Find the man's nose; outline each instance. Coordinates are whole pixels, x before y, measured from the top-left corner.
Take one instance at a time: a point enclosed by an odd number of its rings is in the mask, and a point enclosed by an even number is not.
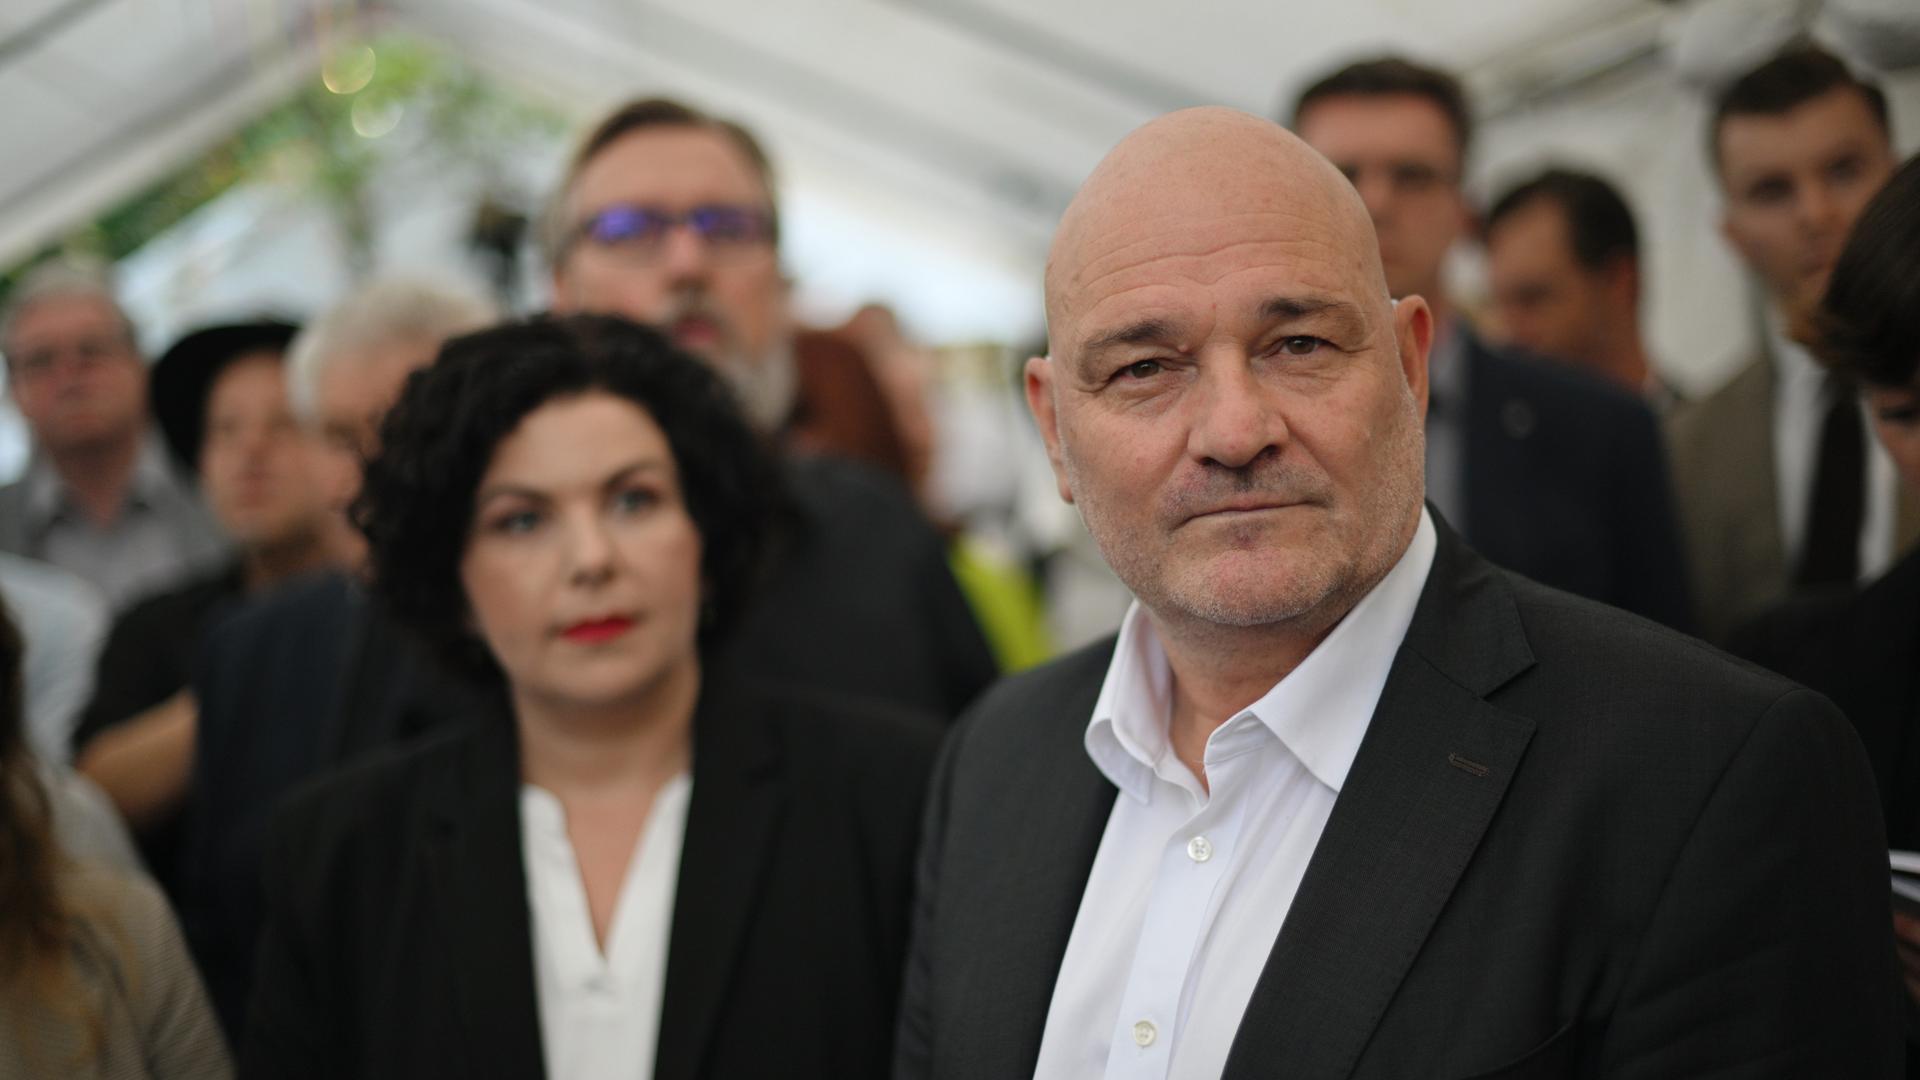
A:
[[[1189,452],[1196,459],[1229,468],[1245,467],[1273,447],[1284,445],[1289,433],[1283,417],[1268,393],[1264,392],[1247,356],[1203,364],[1195,396],[1189,436]]]
[[[705,238],[687,222],[679,222],[669,227],[663,242],[662,263],[674,280],[695,280],[704,278],[710,265],[710,255]]]
[[[1392,178],[1389,172],[1383,169],[1366,169],[1356,172],[1352,181],[1373,221],[1377,225],[1389,211],[1394,192]]]
[[[1841,204],[1839,199],[1825,182],[1813,182],[1803,187],[1799,204],[1799,210],[1803,224],[1811,230],[1820,231],[1841,226],[1840,216]]]

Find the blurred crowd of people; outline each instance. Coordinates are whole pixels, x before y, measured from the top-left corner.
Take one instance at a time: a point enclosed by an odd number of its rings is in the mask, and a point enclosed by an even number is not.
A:
[[[58,261],[27,272],[0,311],[8,386],[34,440],[27,471],[0,496],[0,1076],[603,1076],[887,1075],[907,950],[920,814],[942,734],[1002,672],[1045,657],[1047,566],[987,558],[940,503],[929,477],[970,463],[938,459],[926,352],[878,305],[827,331],[799,326],[790,310],[774,166],[750,131],[686,104],[654,97],[617,108],[582,141],[554,194],[542,237],[552,311],[515,321],[461,290],[423,281],[377,280],[301,325],[269,318],[197,329],[149,363],[100,269]],[[1644,280],[1634,211],[1607,177],[1554,166],[1474,208],[1462,188],[1474,144],[1473,105],[1450,74],[1396,57],[1354,63],[1313,82],[1280,120],[1349,179],[1372,220],[1389,291],[1426,299],[1434,324],[1425,425],[1425,496],[1435,515],[1501,568],[1706,639],[1828,694],[1849,714],[1873,763],[1890,844],[1920,848],[1920,167],[1897,160],[1884,93],[1827,51],[1795,45],[1724,88],[1705,134],[1728,242],[1767,298],[1756,351],[1724,387],[1692,400],[1665,377],[1640,328]],[[1483,241],[1491,292],[1477,311],[1447,294],[1441,267],[1452,249]],[[1915,999],[1920,997],[1920,922],[1898,923]]]

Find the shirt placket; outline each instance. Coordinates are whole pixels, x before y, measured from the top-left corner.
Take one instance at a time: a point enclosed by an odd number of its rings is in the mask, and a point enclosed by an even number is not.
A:
[[[1105,1076],[1110,1080],[1161,1080],[1168,1075],[1183,996],[1191,971],[1191,964],[1211,916],[1212,897],[1234,855],[1241,829],[1232,797],[1216,783],[1205,806],[1166,838],[1112,1037]]]

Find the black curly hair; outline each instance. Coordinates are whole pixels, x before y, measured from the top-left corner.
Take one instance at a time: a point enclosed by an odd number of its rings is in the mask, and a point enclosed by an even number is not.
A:
[[[658,332],[614,316],[578,315],[511,323],[449,340],[433,364],[413,374],[381,426],[381,450],[369,463],[351,515],[366,537],[373,594],[402,622],[414,629],[460,674],[494,684],[502,677],[493,656],[473,632],[459,568],[472,528],[477,487],[497,448],[528,415],[547,402],[599,390],[635,403],[659,424],[673,453],[687,510],[701,538],[705,601],[698,648],[707,656],[724,639],[760,582],[783,501],[771,453],[745,419],[727,384],[704,363],[678,350]]]

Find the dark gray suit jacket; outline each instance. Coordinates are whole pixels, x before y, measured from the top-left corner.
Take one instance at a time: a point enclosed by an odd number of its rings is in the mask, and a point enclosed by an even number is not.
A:
[[[1437,559],[1355,762],[1244,1015],[1224,1071],[1229,1080],[1263,1077],[1853,1077],[1897,1075],[1901,1049],[1883,835],[1872,775],[1850,726],[1825,699],[1662,627],[1493,568],[1442,526]],[[996,687],[971,712],[944,749],[928,810],[896,1073],[901,1078],[1027,1077],[1034,1068],[1056,975],[1115,792],[1086,756],[1081,741],[1111,654],[1111,640]]]

